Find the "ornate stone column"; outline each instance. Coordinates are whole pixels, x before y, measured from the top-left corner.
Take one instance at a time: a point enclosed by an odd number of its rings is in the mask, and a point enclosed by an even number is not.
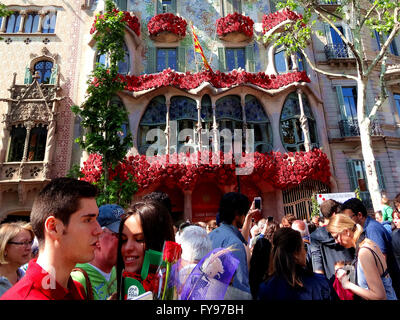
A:
[[[216,106],[215,102],[212,102],[213,121],[212,129],[213,133],[213,145],[212,147],[215,152],[218,153],[219,147],[219,143],[218,136],[219,138],[218,131],[218,125],[216,119]]]
[[[0,32],[3,33],[5,33],[6,29],[6,24],[8,19],[6,18],[8,17],[3,17],[0,28]]]
[[[306,152],[311,150],[311,144],[309,130],[308,120],[304,112],[304,109],[302,95],[302,91],[301,89],[297,89],[298,99],[299,97],[300,115],[300,122],[304,137],[304,144],[305,150]]]
[[[29,141],[31,129],[34,127],[34,122],[30,121],[26,121],[24,124],[24,125],[26,129],[26,134],[24,146],[23,157],[21,162],[26,162],[27,160],[28,153],[29,149]]]
[[[201,100],[196,100],[197,114],[198,119],[197,120],[197,124],[196,135],[194,139],[194,142],[197,146],[198,150],[202,151],[201,132],[202,128],[201,117]],[[196,138],[197,136],[197,140],[196,142]]]
[[[39,20],[38,29],[35,33],[42,33],[42,28],[44,19],[47,13],[46,11],[42,10],[38,12],[39,16]]]
[[[166,100],[166,106],[167,110],[166,115],[166,127],[164,132],[166,137],[166,154],[169,154],[170,152],[170,126],[169,122],[170,114],[170,97],[167,97]]]
[[[20,11],[19,12],[20,16],[21,16],[19,29],[18,33],[24,33],[24,28],[26,17],[28,14],[27,10],[22,10]]]

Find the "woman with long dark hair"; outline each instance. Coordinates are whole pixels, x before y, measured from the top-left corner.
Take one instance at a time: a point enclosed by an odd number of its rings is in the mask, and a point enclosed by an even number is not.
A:
[[[172,219],[167,209],[159,203],[155,201],[139,201],[132,205],[126,212],[121,220],[119,232],[118,247],[117,270],[117,299],[121,300],[124,299],[124,287],[123,274],[126,272],[140,276],[146,250],[152,250],[161,252],[165,241],[175,241]],[[152,278],[156,270],[150,268],[148,278]],[[147,284],[151,285],[152,281],[150,279]]]
[[[314,273],[306,268],[306,253],[303,241],[299,232],[290,228],[281,228],[274,233],[272,245],[270,268],[268,281],[261,283],[258,294],[258,299],[263,300],[332,300],[332,290],[325,276]]]

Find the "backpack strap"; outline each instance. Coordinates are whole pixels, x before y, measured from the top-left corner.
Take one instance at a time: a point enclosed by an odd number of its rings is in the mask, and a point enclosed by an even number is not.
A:
[[[75,267],[72,271],[72,272],[76,271],[81,272],[84,276],[86,284],[86,299],[89,300],[94,300],[93,295],[93,291],[91,283],[89,277],[87,273],[84,269],[79,267]]]

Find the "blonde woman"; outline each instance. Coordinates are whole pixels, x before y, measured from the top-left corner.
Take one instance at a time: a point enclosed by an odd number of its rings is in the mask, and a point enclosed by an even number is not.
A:
[[[350,290],[355,294],[364,299],[371,300],[397,300],[396,295],[393,289],[390,276],[388,275],[386,261],[380,249],[375,242],[369,239],[360,237],[364,229],[345,214],[335,214],[330,220],[327,229],[335,240],[339,244],[346,248],[356,248],[356,254],[357,262],[356,266],[357,284],[351,283],[345,269],[338,269],[336,275],[341,282],[343,287]]]
[[[34,238],[34,234],[29,223],[23,222],[14,222],[10,223],[5,223],[0,226],[0,296],[14,285],[17,281],[23,277],[24,273],[20,267],[29,261],[32,257],[31,248]]]

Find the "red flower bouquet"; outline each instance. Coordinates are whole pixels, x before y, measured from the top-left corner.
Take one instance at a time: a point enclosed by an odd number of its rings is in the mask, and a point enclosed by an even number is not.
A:
[[[147,26],[150,36],[156,36],[163,32],[167,32],[172,33],[176,35],[180,38],[185,37],[186,33],[186,29],[187,23],[184,19],[171,13],[162,13],[164,14],[159,14],[153,17],[149,22]]]
[[[223,37],[230,33],[236,32],[244,34],[247,38],[251,38],[253,35],[253,27],[254,23],[252,19],[236,12],[232,14],[228,14],[226,17],[219,18],[216,23],[217,30],[217,34],[221,37]]]

